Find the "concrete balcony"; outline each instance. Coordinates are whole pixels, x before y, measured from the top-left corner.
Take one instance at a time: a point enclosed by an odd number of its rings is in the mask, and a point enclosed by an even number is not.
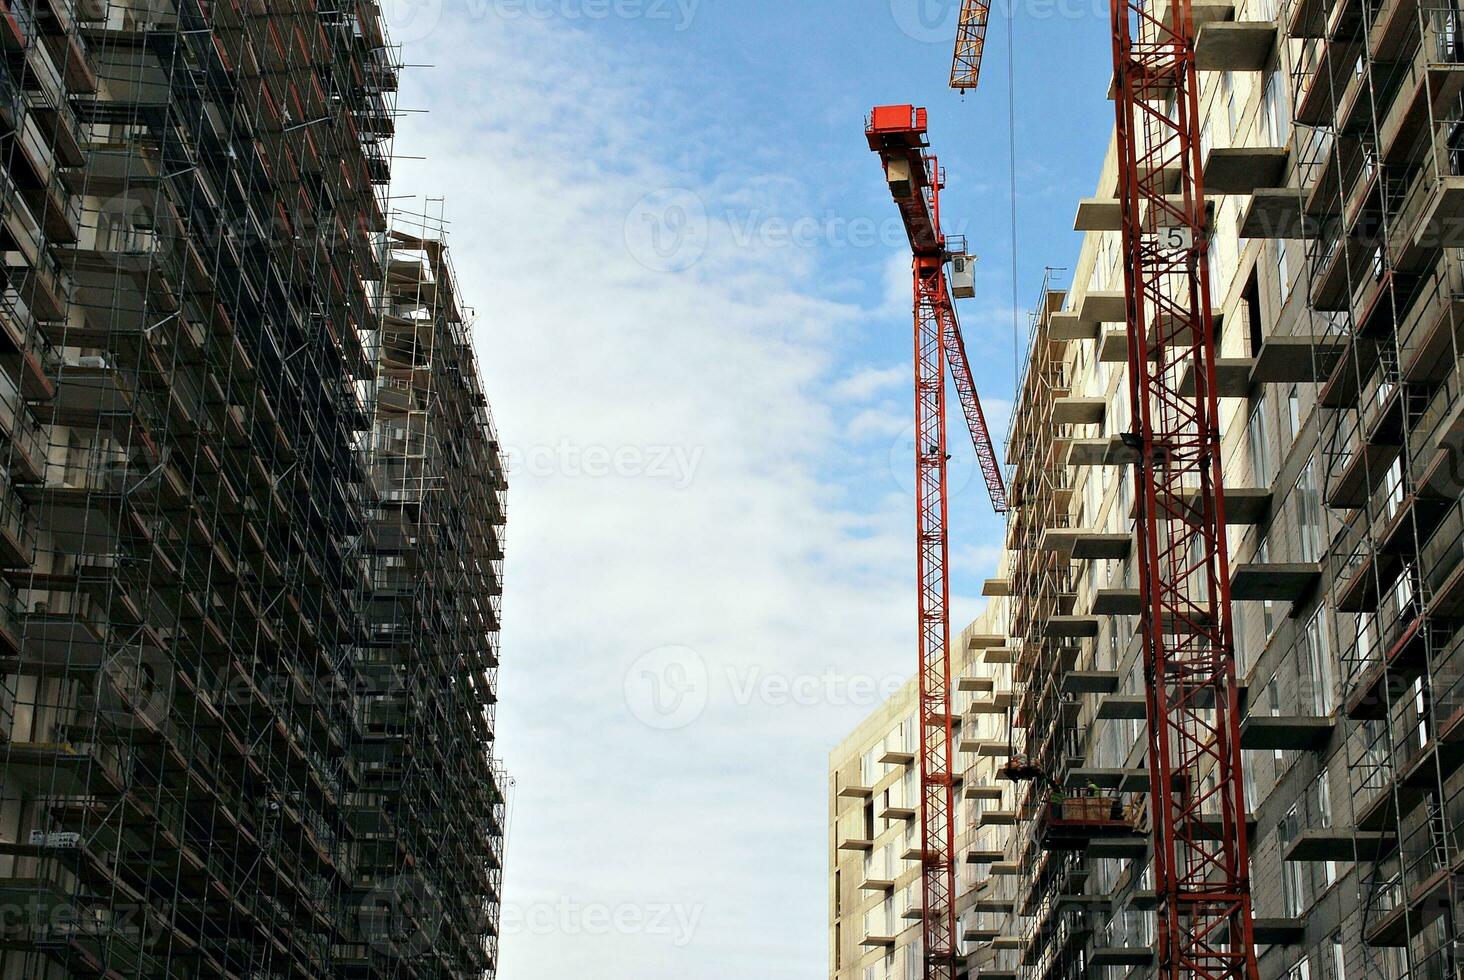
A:
[[[1289,35],[1302,38],[1319,38],[1325,36],[1328,20],[1328,12],[1332,4],[1332,0],[1292,0],[1283,8],[1283,17]]]
[[[1104,330],[1099,339],[1098,360],[1102,363],[1113,363],[1126,364],[1128,360],[1128,337],[1126,329]]]
[[[1074,640],[1095,638],[1099,632],[1100,622],[1098,616],[1082,616],[1063,615],[1049,617],[1043,625],[1043,637],[1052,640]]]
[[[1234,601],[1268,601],[1295,602],[1305,597],[1321,581],[1322,567],[1315,563],[1240,563],[1232,567],[1231,596]]]
[[[1122,227],[1122,212],[1119,200],[1115,198],[1084,198],[1079,201],[1073,227],[1074,231],[1085,232],[1119,231]]]
[[[1243,721],[1241,731],[1241,745],[1242,749],[1265,750],[1317,751],[1329,744],[1337,725],[1335,718],[1297,717],[1280,717],[1253,715]]]
[[[1084,294],[1079,303],[1077,311],[1079,318],[1083,323],[1095,326],[1104,323],[1125,323],[1127,314],[1126,295],[1123,291],[1107,290],[1105,291],[1091,291]]]
[[[1195,42],[1196,67],[1202,71],[1261,71],[1266,67],[1276,46],[1278,24],[1274,21],[1217,21],[1199,26]]]
[[[1287,946],[1298,945],[1303,941],[1305,933],[1305,921],[1298,918],[1258,918],[1254,920],[1253,935],[1258,946],[1271,945]]]
[[[1052,314],[1049,320],[1048,337],[1053,340],[1066,341],[1092,340],[1096,335],[1097,325],[1082,321],[1077,311],[1060,311]]]
[[[1093,592],[1090,611],[1095,616],[1139,615],[1142,611],[1141,597],[1139,589],[1113,588],[1099,588]]]
[[[1099,697],[1095,718],[1107,720],[1145,720],[1148,712],[1147,701],[1145,695],[1131,695],[1112,694]]]
[[[1128,555],[1132,547],[1133,535],[1121,533],[1109,533],[1086,529],[1049,528],[1043,534],[1040,547],[1044,551],[1054,552],[1071,560],[1098,559],[1122,559]]]
[[[906,766],[914,762],[916,755],[914,751],[902,748],[891,748],[884,751],[878,761],[886,765]]]
[[[1446,11],[1432,10],[1429,14],[1419,49],[1398,87],[1394,102],[1383,118],[1379,128],[1379,149],[1382,162],[1389,164],[1402,162],[1413,152],[1416,140],[1434,120],[1449,118],[1450,105],[1464,90],[1464,69],[1457,43],[1446,24]]]
[[[1284,239],[1290,240],[1316,237],[1320,225],[1304,217],[1300,192],[1294,188],[1257,188],[1252,192],[1244,213],[1239,233],[1242,238],[1267,240]]]
[[[1393,834],[1341,828],[1306,828],[1299,833],[1283,855],[1283,861],[1290,863],[1347,862],[1371,862],[1379,859],[1397,847],[1397,840]]]
[[[34,418],[9,377],[0,377],[0,432],[9,442],[8,462],[13,479],[23,483],[40,483],[44,478],[49,442],[46,432]]]
[[[1425,284],[1398,328],[1400,374],[1404,381],[1417,384],[1442,381],[1453,366],[1453,352],[1464,338],[1464,286],[1454,267],[1447,266]]]
[[[1364,443],[1349,450],[1339,471],[1329,480],[1325,499],[1327,506],[1336,509],[1350,509],[1364,506],[1372,491],[1381,485],[1381,481],[1402,449],[1399,443],[1387,441],[1380,443]]]
[[[1272,336],[1265,338],[1256,358],[1251,377],[1252,383],[1275,383],[1282,384],[1319,382],[1329,376],[1333,368],[1346,349],[1347,339],[1340,335]]]
[[[1013,595],[1012,586],[1012,580],[1008,578],[994,578],[985,580],[982,595],[988,597],[1008,597]]]
[[[1091,950],[1087,961],[1090,966],[1096,969],[1112,967],[1122,968],[1145,967],[1150,966],[1154,963],[1156,954],[1153,950],[1127,947],[1101,947]]]
[[[1107,400],[1103,398],[1071,396],[1063,396],[1054,400],[1052,408],[1052,421],[1057,424],[1087,425],[1102,424],[1106,413]]]
[[[30,567],[35,557],[37,534],[37,522],[29,508],[8,482],[0,481],[0,566],[11,569]]]
[[[1216,358],[1215,365],[1216,396],[1222,398],[1247,398],[1252,390],[1252,376],[1255,364],[1255,358],[1243,357],[1239,358]],[[1187,360],[1179,382],[1178,390],[1180,394],[1191,396],[1197,394],[1195,360]]]
[[[1224,489],[1225,509],[1225,525],[1230,526],[1251,526],[1261,523],[1270,515],[1274,494],[1269,488],[1244,487],[1232,486]],[[1198,512],[1201,504],[1198,488],[1184,488],[1176,499],[1162,493],[1158,498],[1159,506],[1169,512]],[[1137,500],[1130,507],[1129,518],[1137,518]]]
[[[1083,694],[1110,694],[1117,691],[1120,681],[1120,677],[1118,671],[1069,671],[1064,674],[1061,680],[1061,689],[1064,694],[1074,695]]]
[[[1210,149],[1204,161],[1204,187],[1206,195],[1250,195],[1259,190],[1279,187],[1283,184],[1289,156],[1288,149],[1277,147],[1218,147]],[[1220,24],[1210,28],[1232,28],[1240,25]]]

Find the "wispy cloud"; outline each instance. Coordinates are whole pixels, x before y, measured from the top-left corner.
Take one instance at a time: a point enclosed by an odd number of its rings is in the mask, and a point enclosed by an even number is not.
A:
[[[912,373],[910,368],[902,365],[888,367],[863,367],[836,382],[832,387],[832,393],[835,397],[851,401],[865,401],[873,397],[910,384]]]
[[[909,499],[887,475],[890,508],[871,498],[855,508],[829,472],[856,457],[868,471],[891,467],[884,439],[861,448],[860,437],[893,426],[872,407],[864,432],[847,422],[848,401],[875,398],[894,384],[895,368],[877,364],[851,372],[838,342],[871,316],[844,296],[817,291],[820,251],[737,234],[737,216],[807,211],[799,183],[765,177],[715,148],[756,141],[727,131],[736,124],[667,96],[685,82],[583,33],[531,21],[456,24],[450,15],[408,58],[491,69],[419,73],[403,93],[407,104],[432,104],[432,116],[407,118],[401,144],[427,161],[400,167],[400,187],[417,207],[445,189],[461,286],[479,313],[476,335],[503,439],[517,461],[512,474],[499,745],[521,780],[508,859],[503,974],[519,978],[805,978],[825,971],[825,751],[875,704],[851,689],[909,676],[913,629]],[[587,907],[638,910],[637,928],[589,930]],[[644,917],[665,905],[685,934],[651,930]]]

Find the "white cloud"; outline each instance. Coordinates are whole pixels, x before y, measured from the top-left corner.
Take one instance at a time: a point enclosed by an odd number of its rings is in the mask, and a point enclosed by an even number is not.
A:
[[[851,401],[865,401],[875,396],[911,383],[912,371],[909,367],[900,365],[889,367],[866,367],[858,370],[835,383],[833,387],[833,393],[836,397]]]
[[[399,148],[428,161],[400,165],[398,193],[450,194],[446,206],[462,291],[479,313],[476,338],[503,440],[516,454],[510,494],[500,748],[520,781],[508,856],[506,902],[519,918],[503,941],[503,975],[519,978],[803,978],[824,972],[827,749],[873,705],[837,693],[851,677],[904,679],[914,666],[911,504],[890,477],[889,506],[854,514],[826,471],[857,456],[868,469],[889,468],[883,445],[860,457],[839,400],[852,390],[880,391],[882,366],[859,381],[834,359],[867,312],[815,291],[817,253],[730,234],[729,215],[802,208],[798,184],[761,178],[711,149],[740,143],[725,115],[700,117],[666,95],[684,83],[582,34],[535,22],[458,24],[450,20],[407,57],[445,67],[409,79],[403,105],[432,105],[432,115],[407,117]],[[641,722],[627,703],[627,673],[670,658],[679,672],[652,675],[671,687],[655,693],[706,698],[705,707],[686,728],[666,732]],[[670,904],[696,923],[684,945],[644,928],[592,933],[566,904],[641,909]],[[681,263],[669,208],[704,236],[683,272],[656,271],[657,262]],[[641,238],[646,207],[660,240]],[[673,470],[667,478],[649,462],[656,454]]]

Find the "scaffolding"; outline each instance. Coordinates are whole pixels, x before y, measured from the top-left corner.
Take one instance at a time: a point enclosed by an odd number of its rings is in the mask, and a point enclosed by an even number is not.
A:
[[[250,4],[234,0],[0,0],[0,184],[5,284],[0,306],[0,422],[8,449],[0,498],[0,904],[9,912],[0,930],[0,978],[488,977],[494,975],[507,777],[492,755],[505,479],[437,214],[386,237],[397,67],[375,3],[352,0]]]
[[[1321,391],[1327,505],[1340,513],[1329,575],[1342,670],[1341,711],[1348,721],[1339,777],[1350,792],[1345,844],[1334,857],[1356,862],[1355,894],[1346,925],[1361,940],[1351,962],[1364,976],[1448,977],[1464,969],[1459,933],[1464,926],[1464,779],[1459,722],[1462,625],[1464,620],[1459,453],[1461,286],[1461,204],[1464,200],[1464,48],[1459,10],[1445,5],[1384,0],[1330,12],[1325,4],[1293,3],[1286,11],[1293,35],[1307,39],[1293,70],[1299,121],[1308,127],[1310,185],[1299,204],[1316,233],[1307,246],[1310,305],[1344,323],[1348,344]],[[1300,862],[1311,871],[1321,859]]]

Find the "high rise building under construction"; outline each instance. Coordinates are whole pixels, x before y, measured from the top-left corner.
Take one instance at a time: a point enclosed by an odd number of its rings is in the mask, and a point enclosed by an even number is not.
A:
[[[1464,31],[1457,8],[1408,0],[1207,0],[1184,5],[1195,22],[1211,289],[1236,649],[1256,954],[1263,979],[1456,978],[1464,969],[1464,431]],[[990,608],[953,651],[960,692],[959,934],[961,974],[998,980],[1149,976],[1156,969],[1156,924],[1141,605],[1118,159],[1111,148],[1093,196],[1077,203],[1080,256],[1069,274],[1051,277],[1037,301],[1006,449],[1011,507],[999,575],[985,584]],[[921,976],[919,850],[910,848],[913,701],[867,720],[830,760],[831,977],[841,980],[910,980]],[[1179,361],[1177,390],[1195,391],[1194,369]],[[1221,832],[1217,817],[1185,829],[1196,837]],[[1202,771],[1197,795],[1219,775]],[[1157,3],[1161,21],[1179,7]]]
[[[0,978],[6,980],[228,978],[485,978],[495,975],[507,779],[493,752],[506,478],[439,215],[397,216],[387,207],[398,66],[372,0],[0,0],[0,533]]]

